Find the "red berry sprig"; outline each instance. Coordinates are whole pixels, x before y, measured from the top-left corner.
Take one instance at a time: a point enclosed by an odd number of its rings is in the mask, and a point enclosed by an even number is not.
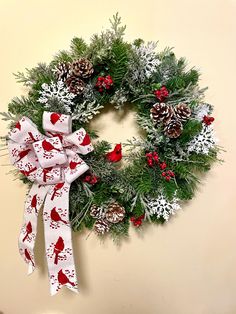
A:
[[[157,152],[148,152],[150,153],[146,153],[147,162],[149,166],[149,167],[153,167],[155,162],[157,165],[159,162],[159,157]]]
[[[110,75],[106,75],[108,76],[100,76],[97,78],[97,82],[96,82],[95,86],[98,90],[100,93],[104,91],[105,90],[110,90],[113,85],[113,80]]]
[[[134,216],[130,218],[130,220],[133,224],[135,227],[140,227],[142,224],[145,217],[145,216],[143,213],[142,215],[136,218]]]
[[[212,121],[213,123],[215,119],[213,118],[215,117],[207,116],[205,115],[203,118],[203,123],[205,123],[207,125],[211,125]]]
[[[167,182],[169,182],[171,179],[172,178],[176,177],[175,176],[174,172],[170,170],[166,171],[163,171],[162,174],[163,178],[164,177]]]
[[[162,172],[162,177],[166,179],[165,180],[169,182],[172,179],[170,178],[174,178],[175,176],[174,172],[171,170],[167,170],[166,172],[167,165],[165,161],[161,162],[159,161],[159,157],[157,152],[150,152],[145,154],[146,157],[148,166],[152,168],[153,168],[155,164],[159,165],[159,167]]]
[[[153,92],[158,100],[161,102],[162,102],[169,96],[169,92],[165,86],[163,86],[159,89],[153,91],[155,92]]]
[[[89,174],[85,175],[82,179],[82,181],[91,185],[95,185],[99,180],[100,179],[96,176],[91,174]]]

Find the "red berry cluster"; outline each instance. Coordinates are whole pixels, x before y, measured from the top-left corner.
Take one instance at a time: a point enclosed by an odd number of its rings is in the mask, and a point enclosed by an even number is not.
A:
[[[99,76],[95,85],[99,92],[103,92],[105,90],[109,90],[113,85],[113,80],[110,75],[106,75],[108,76]]]
[[[149,152],[151,153],[146,153],[147,162],[150,167],[153,167],[154,163],[158,164],[159,160],[159,156],[158,156],[157,152]]]
[[[158,164],[161,171],[163,171],[162,174],[162,177],[165,178],[166,181],[170,181],[171,179],[171,178],[175,177],[175,175],[173,171],[171,170],[164,171],[167,167],[167,166],[166,162],[159,162],[159,157],[157,152],[148,152],[150,153],[146,153],[147,163],[150,166],[148,167],[152,167],[156,164]]]
[[[206,114],[203,118],[203,122],[207,125],[209,125],[215,120],[214,117],[206,116]]]
[[[159,89],[158,90],[154,90],[154,92],[153,92],[158,100],[161,102],[165,100],[169,95],[169,92],[165,86],[163,86]]]
[[[85,175],[82,179],[82,181],[91,185],[95,185],[98,181],[100,179],[96,176],[91,174],[89,174]]]
[[[142,215],[136,218],[135,217],[131,217],[130,220],[133,224],[135,227],[140,227],[138,226],[142,225],[143,221],[145,217],[145,216],[143,213]]]
[[[171,179],[171,178],[175,177],[175,175],[173,171],[169,170],[165,171],[164,172],[163,170],[162,175],[165,179],[165,180],[169,182]]]

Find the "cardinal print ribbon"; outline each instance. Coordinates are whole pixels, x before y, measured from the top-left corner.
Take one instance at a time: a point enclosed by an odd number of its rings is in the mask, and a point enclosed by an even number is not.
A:
[[[32,187],[29,192],[25,204],[24,217],[19,239],[19,250],[22,257],[28,265],[28,273],[32,273],[35,268],[34,250],[37,227],[38,213],[43,204],[43,215],[45,235],[46,256],[48,265],[50,284],[50,290],[52,295],[56,294],[59,289],[64,285],[77,293],[78,287],[72,248],[71,231],[69,216],[69,192],[71,183],[89,169],[88,165],[82,160],[79,154],[84,155],[94,150],[87,132],[82,128],[72,133],[72,121],[70,116],[53,112],[47,112],[45,111],[43,115],[43,127],[46,135],[39,133],[36,125],[27,117],[21,118],[10,132],[8,136],[8,146],[11,163],[17,167],[29,180],[33,182]]]

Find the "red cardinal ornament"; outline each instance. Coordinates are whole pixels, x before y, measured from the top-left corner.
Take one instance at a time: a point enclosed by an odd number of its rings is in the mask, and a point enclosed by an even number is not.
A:
[[[35,266],[33,261],[27,249],[25,249],[24,252],[26,259],[31,262],[33,266]]]
[[[64,249],[64,241],[62,237],[59,237],[54,247],[54,251],[53,254],[55,254],[54,264],[58,264],[58,257],[59,253],[61,253]]]
[[[42,142],[42,146],[45,151],[49,152],[53,150],[55,150],[59,152],[60,152],[60,149],[54,147],[51,143],[46,140],[43,140]]]
[[[56,207],[54,207],[51,211],[50,217],[51,219],[52,220],[56,222],[59,222],[60,221],[66,224],[67,224],[67,221],[63,220],[60,216],[56,209]]]
[[[86,134],[82,142],[83,143],[80,143],[81,146],[85,146],[90,144],[91,142],[90,136],[87,134]]]
[[[24,242],[27,238],[29,235],[30,234],[32,233],[32,225],[30,221],[29,221],[27,225],[26,226],[26,234],[23,239],[22,241]]]
[[[62,285],[64,285],[68,283],[73,286],[75,286],[75,283],[71,282],[67,276],[63,273],[62,268],[58,273],[58,282]]]
[[[121,144],[116,144],[116,145],[113,151],[107,153],[106,156],[107,160],[111,162],[119,162],[122,158],[122,148]]]
[[[64,185],[64,184],[62,181],[61,183],[57,183],[54,187],[54,189],[53,193],[51,197],[51,199],[52,201],[55,197],[59,189],[60,190]]]
[[[54,125],[58,122],[61,116],[61,114],[59,113],[55,113],[55,112],[51,114],[50,117],[50,122]]]

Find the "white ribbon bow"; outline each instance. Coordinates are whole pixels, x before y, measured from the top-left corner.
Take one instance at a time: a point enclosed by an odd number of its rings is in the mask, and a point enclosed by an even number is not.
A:
[[[34,123],[26,117],[22,118],[9,133],[8,145],[11,161],[30,181],[34,182],[26,200],[23,225],[21,229],[19,240],[19,250],[26,263],[28,263],[28,273],[32,273],[35,267],[34,252],[34,248],[37,229],[37,219],[40,208],[44,203],[43,215],[45,235],[46,254],[48,266],[50,283],[50,291],[53,296],[63,285],[76,292],[78,291],[78,286],[72,248],[71,234],[71,230],[69,218],[69,191],[71,183],[89,169],[88,165],[82,160],[78,154],[86,154],[94,150],[87,132],[82,128],[72,133],[72,121],[70,116],[53,112],[44,112],[43,117],[43,126],[46,135],[41,134]]]

